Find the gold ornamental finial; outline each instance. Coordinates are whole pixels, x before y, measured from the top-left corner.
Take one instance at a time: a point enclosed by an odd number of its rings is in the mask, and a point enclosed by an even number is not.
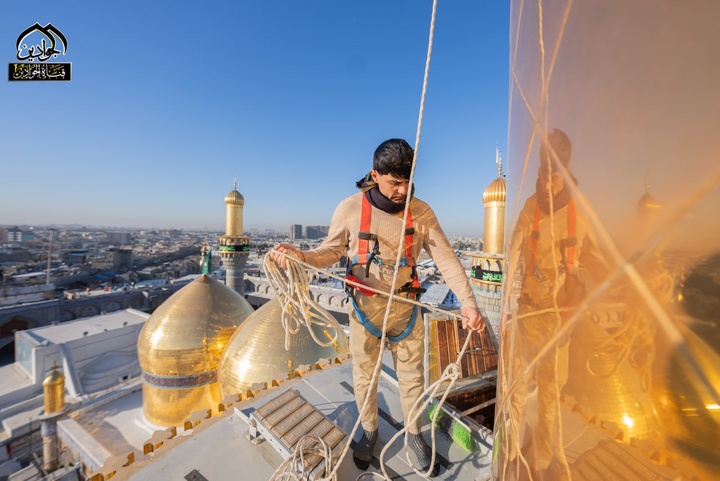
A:
[[[233,186],[233,190],[237,190],[237,179],[238,178],[234,177]]]

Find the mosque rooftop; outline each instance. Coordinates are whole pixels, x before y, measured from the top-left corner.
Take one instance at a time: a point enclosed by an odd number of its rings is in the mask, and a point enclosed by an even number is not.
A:
[[[88,317],[73,321],[41,327],[22,332],[21,334],[26,334],[34,340],[40,343],[44,341],[54,344],[60,344],[105,332],[110,331],[126,326],[143,324],[150,315],[133,309],[126,309],[98,316]]]
[[[116,469],[113,479],[135,481],[157,479],[228,479],[228,473],[243,473],[243,479],[269,479],[285,458],[272,442],[255,443],[250,439],[252,414],[291,389],[347,435],[336,449],[336,454],[347,442],[358,414],[352,386],[352,363],[347,362],[306,373],[303,377],[287,381],[279,387],[260,392],[256,397],[237,403],[223,414],[204,419],[196,416],[198,424],[189,429],[178,427],[175,436],[165,435],[164,446],[160,446],[151,453],[142,455],[152,437],[157,445],[166,429],[152,426],[143,419],[141,393],[133,393],[58,423],[59,437],[65,441],[70,435],[83,440],[81,449],[103,458],[103,469]],[[492,441],[489,431],[483,433],[488,437],[471,456],[443,431],[438,429],[436,433],[437,448],[442,469],[438,479],[470,480],[489,479]],[[378,457],[382,448],[400,429],[403,417],[390,354],[386,352],[379,381],[379,409],[380,413],[379,440],[375,459],[369,470],[380,472]],[[408,465],[402,450],[403,441],[401,436],[390,447],[386,456],[386,468],[392,479],[421,480]],[[338,479],[355,479],[362,473],[354,466],[351,450],[339,466]],[[129,452],[134,452],[134,462],[123,468],[118,460],[126,461]],[[429,421],[424,419],[425,438],[430,442]],[[360,439],[361,428],[350,446]]]

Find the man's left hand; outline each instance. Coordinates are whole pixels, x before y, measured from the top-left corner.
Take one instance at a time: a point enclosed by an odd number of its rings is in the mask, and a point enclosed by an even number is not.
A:
[[[480,311],[478,308],[466,307],[461,310],[462,324],[464,329],[469,329],[475,331],[481,331],[485,329],[486,321],[484,320]]]

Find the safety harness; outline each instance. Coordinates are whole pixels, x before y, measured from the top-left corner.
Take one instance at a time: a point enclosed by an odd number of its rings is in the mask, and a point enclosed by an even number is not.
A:
[[[362,281],[351,274],[352,267],[361,262],[365,264],[365,278],[369,277],[369,273],[371,262],[380,266],[384,264],[379,257],[379,241],[377,235],[370,232],[372,206],[366,196],[362,195],[360,230],[358,234],[358,253],[348,265],[346,275],[346,279],[356,284],[354,286],[346,282],[346,290],[351,301],[359,321],[367,331],[378,338],[382,338],[382,331],[372,324],[356,303],[353,293],[356,290],[367,296],[375,296],[375,292],[361,287]],[[412,254],[414,230],[412,219],[412,212],[408,210],[405,232],[405,254],[401,259],[398,267],[407,266],[412,267],[412,279],[400,288],[396,293],[406,293],[414,299],[426,290],[420,286]],[[407,337],[414,328],[420,308],[415,304],[409,323],[403,331],[396,336],[387,336],[390,341],[397,342]],[[369,241],[373,241],[373,248],[369,250]]]
[[[575,204],[571,197],[567,205],[567,223],[568,237],[560,240],[561,266],[565,272],[569,275],[573,274],[573,266],[577,241],[576,233],[577,227],[577,220]],[[541,215],[541,209],[539,203],[535,207],[534,217],[532,227],[530,247],[530,257],[525,276],[534,274],[541,278],[542,276],[536,266],[537,246],[540,235],[539,232],[539,223]],[[524,294],[519,301],[522,304],[532,304],[532,300],[526,299]]]

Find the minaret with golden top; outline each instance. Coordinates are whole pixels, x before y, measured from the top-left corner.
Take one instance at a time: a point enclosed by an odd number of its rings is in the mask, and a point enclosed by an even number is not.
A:
[[[657,215],[661,208],[661,206],[650,193],[650,184],[648,179],[646,179],[645,186],[645,192],[638,202],[637,207],[637,220],[639,225],[640,231],[643,235],[647,234],[653,226],[656,220]]]
[[[59,460],[59,451],[57,429],[57,419],[61,416],[65,414],[65,379],[63,374],[55,366],[52,371],[42,383],[44,396],[44,411],[40,417],[41,421],[41,428],[43,455],[43,461],[42,465],[43,469],[46,473],[50,473],[54,471],[58,468]]]
[[[243,197],[237,190],[237,183],[235,179],[233,189],[225,198],[226,210],[226,234],[219,237],[219,249],[221,258],[226,271],[226,285],[240,294],[244,295],[244,269],[250,249],[250,240],[248,236],[243,235],[243,207],[245,202]]]
[[[483,252],[472,254],[473,262],[471,273],[471,283],[479,306],[489,314],[499,314],[502,309],[502,293],[503,271],[506,192],[506,182],[502,168],[502,161],[498,147],[496,145],[496,161],[498,173],[498,177],[491,182],[483,193],[483,200],[485,212],[483,244]]]
[[[498,177],[489,184],[483,194],[483,200],[485,212],[483,246],[483,252],[487,254],[504,254],[504,248],[505,213],[506,199],[506,183],[502,169],[502,161],[499,149],[496,145],[496,161],[498,168]]]

